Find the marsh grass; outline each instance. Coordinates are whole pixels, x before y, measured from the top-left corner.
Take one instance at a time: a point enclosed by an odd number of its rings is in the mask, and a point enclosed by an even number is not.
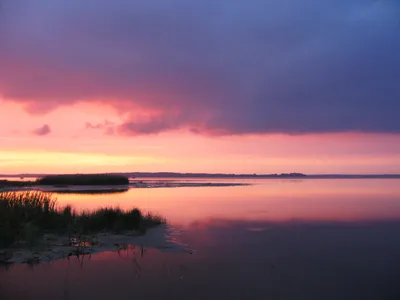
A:
[[[129,185],[129,178],[125,176],[120,175],[106,174],[69,174],[67,175],[49,175],[44,177],[37,180],[36,183],[40,185],[63,185],[61,186],[68,185]]]
[[[165,220],[160,216],[152,214],[143,215],[137,208],[126,211],[120,209],[111,207],[78,213],[73,210],[71,206],[58,207],[55,197],[50,193],[34,191],[26,191],[24,192],[0,192],[0,247],[8,247],[18,242],[22,242],[26,245],[33,245],[46,233],[50,233],[66,235],[72,235],[89,234],[103,232],[119,232],[133,230],[144,232],[149,228],[165,223]]]

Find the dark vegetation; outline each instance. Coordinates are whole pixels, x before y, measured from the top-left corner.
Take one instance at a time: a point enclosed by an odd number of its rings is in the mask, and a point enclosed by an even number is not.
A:
[[[40,185],[57,185],[61,186],[76,185],[129,185],[129,178],[125,176],[121,175],[105,174],[73,174],[71,175],[49,175],[39,179],[35,182]]]
[[[72,174],[68,175],[48,175],[38,179],[35,181],[20,181],[0,180],[0,189],[5,188],[21,188],[42,185],[49,185],[58,187],[77,186],[87,185],[90,186],[125,185],[129,185],[129,179],[127,176],[114,174]]]
[[[0,190],[1,188],[16,187],[26,187],[35,185],[35,182],[31,181],[14,181],[4,180],[0,180]]]
[[[80,213],[76,213],[71,206],[58,207],[55,199],[52,194],[40,192],[30,192],[10,192],[0,193],[0,247],[7,247],[11,246],[16,242],[22,241],[27,245],[33,245],[46,233],[50,233],[63,235],[82,234],[92,234],[102,232],[121,232],[135,230],[143,233],[149,228],[165,223],[165,220],[159,216],[150,214],[144,215],[136,208],[128,211],[124,211],[118,208],[103,208],[93,211]]]

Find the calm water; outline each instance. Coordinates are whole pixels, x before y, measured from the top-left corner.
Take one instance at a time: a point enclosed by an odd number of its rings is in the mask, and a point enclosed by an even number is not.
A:
[[[63,194],[58,196],[60,204],[71,204],[78,209],[91,209],[96,207],[114,205],[128,208],[136,206],[143,210],[159,213],[166,217],[170,225],[183,231],[179,239],[196,250],[194,254],[166,253],[151,249],[133,249],[119,254],[112,252],[98,254],[81,261],[74,259],[36,266],[32,268],[22,265],[0,270],[0,299],[202,299],[400,299],[400,179],[306,180],[274,180],[253,180],[251,186],[132,189],[125,193],[104,195],[83,195]]]

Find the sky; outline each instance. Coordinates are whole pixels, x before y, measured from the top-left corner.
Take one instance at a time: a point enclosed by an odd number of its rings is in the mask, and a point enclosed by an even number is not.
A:
[[[0,0],[0,174],[45,173],[165,171],[186,172],[263,173],[298,172],[317,174],[347,173],[400,173],[400,1],[394,0],[205,0],[196,2],[183,0]]]

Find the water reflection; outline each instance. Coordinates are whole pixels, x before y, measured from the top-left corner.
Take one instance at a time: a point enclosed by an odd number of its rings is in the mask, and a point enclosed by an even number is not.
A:
[[[184,237],[199,251],[192,255],[181,253],[164,253],[156,250],[132,246],[121,247],[118,252],[108,252],[42,265],[35,266],[30,270],[24,265],[15,266],[0,275],[2,299],[61,299],[66,296],[70,299],[129,299],[133,296],[143,299],[225,299],[399,299],[400,293],[397,280],[400,275],[400,240],[396,238],[400,226],[399,222],[369,222],[365,223],[343,222],[293,222],[277,223],[246,221],[209,220],[201,224],[192,224]],[[265,228],[260,231],[251,228]]]
[[[129,188],[124,188],[126,189],[118,189],[98,190],[89,190],[91,189],[85,190],[59,190],[51,191],[55,194],[59,194],[78,195],[111,195],[120,194],[128,192]]]
[[[173,226],[181,228],[179,241],[197,250],[191,255],[185,252],[174,253],[136,246],[121,245],[119,251],[95,254],[80,260],[75,257],[57,262],[35,266],[31,269],[23,265],[12,266],[8,271],[0,268],[0,299],[132,299],[373,299],[400,299],[398,280],[400,276],[400,241],[397,237],[400,230],[400,180],[321,180],[285,181],[274,180],[258,182],[251,186],[240,187],[160,189],[134,189],[119,195],[59,195],[59,202],[76,205],[80,209],[93,208],[113,203],[123,208],[135,206],[141,209],[160,213],[172,222]]]
[[[128,209],[134,206],[142,210],[161,214],[173,224],[186,225],[196,220],[203,220],[209,218],[227,219],[266,220],[279,222],[292,220],[337,221],[350,221],[400,219],[400,179],[366,179],[340,180],[336,179],[300,180],[273,180],[248,180],[249,186],[218,187],[212,188],[202,187],[142,189],[131,189],[126,193],[115,195],[78,195],[70,194],[57,196],[60,204],[70,204],[79,210],[90,210],[103,206],[117,206]]]

